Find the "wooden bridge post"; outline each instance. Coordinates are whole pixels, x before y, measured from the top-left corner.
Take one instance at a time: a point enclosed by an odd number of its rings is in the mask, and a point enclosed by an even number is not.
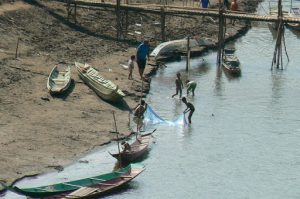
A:
[[[190,38],[188,35],[187,40],[187,51],[186,66],[186,72],[188,72],[190,68]]]
[[[124,32],[125,38],[127,36],[129,23],[128,16],[128,11],[126,8],[125,13],[125,34]],[[126,5],[130,4],[129,3],[128,0],[125,0]]]
[[[67,0],[67,8],[66,6],[67,12],[67,19],[69,22],[70,18],[71,16],[74,20],[75,24],[77,23],[76,14],[77,16],[77,6],[76,1],[72,0]],[[74,5],[74,13],[72,17],[72,14],[73,10],[72,6],[72,2]]]
[[[166,28],[165,21],[165,16],[166,18],[165,11],[165,7],[161,7],[161,37],[162,41],[166,41],[165,26]]]
[[[275,48],[272,61],[271,70],[272,70],[274,65],[276,65],[276,68],[279,69],[283,69],[283,65],[282,52],[283,51],[282,44],[282,42],[285,48],[285,52],[289,62],[289,58],[286,50],[284,33],[285,31],[284,25],[283,22],[282,2],[282,0],[279,0],[278,3],[278,18],[276,22],[277,26],[277,36],[276,41]]]
[[[119,40],[121,37],[121,30],[122,32],[121,27],[121,22],[120,7],[120,1],[122,0],[117,0],[116,3],[117,3],[116,6],[116,20],[117,28],[116,26],[117,32],[117,39]]]
[[[223,14],[224,10],[221,3],[221,0],[219,0],[219,26],[218,43],[218,52],[217,59],[217,63],[220,67],[221,61],[222,63],[223,52],[224,38],[225,34],[224,29],[224,24],[226,27],[226,19],[225,19]]]

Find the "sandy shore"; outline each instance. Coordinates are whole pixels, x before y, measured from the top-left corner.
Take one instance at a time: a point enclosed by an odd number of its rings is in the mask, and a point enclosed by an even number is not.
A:
[[[1,4],[0,9],[0,91],[0,152],[0,179],[10,183],[23,176],[45,172],[56,166],[63,166],[72,162],[81,155],[100,145],[107,143],[115,138],[113,120],[111,111],[116,111],[118,129],[125,137],[130,134],[128,115],[129,107],[133,107],[139,99],[141,82],[138,77],[137,68],[134,72],[134,81],[127,80],[128,71],[121,68],[120,63],[126,63],[131,54],[135,54],[135,46],[142,37],[136,36],[130,36],[128,42],[119,42],[114,39],[115,14],[111,11],[78,9],[78,25],[65,21],[66,12],[63,4],[49,1],[37,1],[37,4],[28,4],[20,1],[13,4]],[[47,78],[49,73],[54,65],[73,65],[74,61],[87,62],[98,69],[104,76],[118,84],[127,95],[124,99],[124,103],[117,105],[112,105],[102,100],[80,80],[73,67],[72,71],[73,85],[66,96],[59,98],[51,96],[46,87]],[[194,36],[204,36],[217,40],[218,25],[203,17],[184,18],[167,18],[167,39],[181,39],[188,33]],[[153,40],[152,46],[159,42],[159,36],[156,29],[147,24],[156,20],[157,16],[150,15],[146,17],[132,12],[129,16],[133,18],[132,24],[137,23],[142,16],[145,24],[143,32],[145,36]],[[238,23],[227,28],[232,37],[246,26]],[[241,9],[249,11],[254,9],[257,3],[243,8],[245,0],[241,4]],[[18,55],[15,60],[15,51],[18,38],[20,37]],[[152,68],[148,65],[147,72]],[[129,30],[134,30],[132,25]]]

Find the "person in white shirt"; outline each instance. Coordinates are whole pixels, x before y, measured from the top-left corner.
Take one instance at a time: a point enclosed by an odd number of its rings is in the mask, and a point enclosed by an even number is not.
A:
[[[128,62],[128,68],[129,72],[128,79],[131,80],[133,79],[132,74],[134,67],[135,55],[132,55]]]
[[[197,85],[198,84],[194,81],[186,80],[187,88],[187,96],[191,90],[192,91],[192,95],[194,96],[194,92]]]

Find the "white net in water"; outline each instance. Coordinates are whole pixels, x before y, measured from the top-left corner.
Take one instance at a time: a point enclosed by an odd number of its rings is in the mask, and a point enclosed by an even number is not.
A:
[[[173,120],[167,120],[160,117],[148,104],[146,112],[144,114],[144,122],[145,126],[149,125],[158,124],[178,125],[182,125],[186,126],[188,124],[184,115],[185,114],[182,114]]]

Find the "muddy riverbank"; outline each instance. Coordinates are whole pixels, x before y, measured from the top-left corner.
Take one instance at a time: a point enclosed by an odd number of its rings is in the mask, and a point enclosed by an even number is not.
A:
[[[137,28],[133,25],[142,21],[143,25],[142,35],[128,35],[128,42],[120,42],[115,40],[115,16],[113,11],[107,10],[78,9],[77,26],[65,20],[66,12],[63,3],[48,1],[28,1],[29,3],[18,1],[10,6],[17,6],[17,9],[4,10],[0,15],[0,86],[1,90],[0,97],[0,134],[1,138],[0,145],[1,154],[0,159],[0,178],[10,183],[23,176],[44,172],[70,163],[83,154],[98,146],[109,142],[115,138],[113,121],[111,111],[116,111],[118,126],[119,131],[125,136],[131,134],[128,125],[128,109],[134,106],[139,98],[141,83],[135,69],[134,80],[130,82],[127,78],[128,71],[121,68],[120,63],[126,63],[131,54],[135,54],[134,46],[145,37],[152,40],[151,46],[158,44],[160,35],[157,28],[152,28],[152,22],[157,20],[158,16],[130,13],[131,23],[129,31],[134,32]],[[46,89],[47,76],[54,65],[73,65],[74,61],[87,62],[96,67],[104,76],[118,84],[127,95],[122,104],[112,105],[103,101],[78,78],[76,71],[72,69],[74,82],[68,94],[59,98],[51,96]],[[218,25],[207,18],[197,17],[189,18],[167,17],[167,39],[178,39],[184,37],[188,34],[197,37],[207,37],[216,41]],[[244,22],[237,22],[235,26],[228,27],[228,38],[234,38],[237,34],[248,30]],[[242,1],[240,5],[241,10],[254,10],[258,3]],[[18,39],[19,38],[18,58],[15,60],[15,52]],[[8,6],[4,2],[1,7]],[[147,67],[149,72],[152,67]]]

